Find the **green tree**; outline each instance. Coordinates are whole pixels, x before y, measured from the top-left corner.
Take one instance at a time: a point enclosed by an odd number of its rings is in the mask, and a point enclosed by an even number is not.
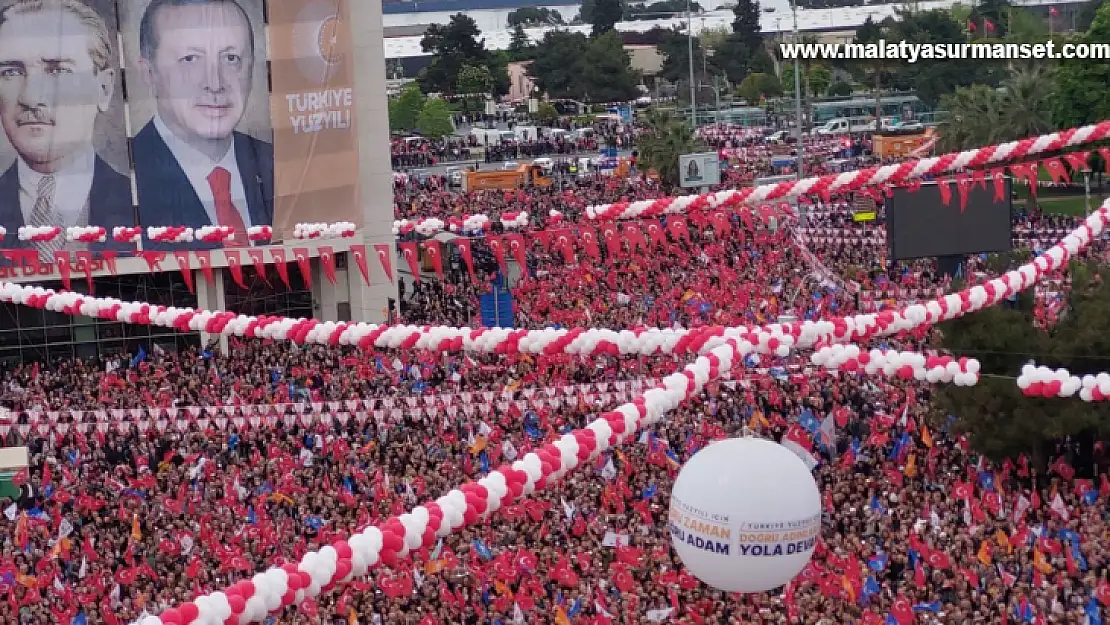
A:
[[[1110,98],[1106,97],[1107,86],[1110,85],[1110,59],[1076,59],[1062,61],[1057,70],[1058,85],[1055,109],[1058,122],[1065,127],[1074,127],[1103,120],[1110,119]],[[1110,42],[1110,4],[1103,3],[1096,13],[1088,31],[1078,38],[1081,43],[1103,43]]]
[[[479,40],[480,31],[472,17],[460,13],[452,16],[448,24],[434,24],[430,26],[421,40],[422,51],[433,56],[433,60],[421,71],[419,79],[426,93],[454,93],[459,73],[464,65],[473,64],[485,64],[489,59],[489,53],[484,44],[484,40]]]
[[[691,43],[685,33],[676,29],[669,32],[657,49],[664,57],[664,61],[660,70],[659,76],[672,83],[689,81],[689,50]],[[715,59],[705,57],[705,52],[700,38],[695,37],[693,41],[693,54],[696,77],[698,81],[705,80],[702,75],[703,64],[711,67],[710,72],[717,69],[714,63]]]
[[[632,70],[630,58],[615,30],[588,40],[583,34],[564,31],[548,31],[537,47],[535,60],[528,68],[528,72],[542,91],[552,98],[565,98],[595,102],[625,101],[635,98],[638,93],[636,73]]]
[[[762,30],[760,22],[761,11],[758,0],[738,0],[736,6],[732,9],[734,17],[731,25],[733,33],[739,37],[739,42],[743,43],[750,53],[762,49]]]
[[[484,65],[464,65],[460,70],[458,74],[456,86],[456,93],[462,95],[474,95],[481,94],[483,95],[491,93],[493,85],[493,77],[488,67]]]
[[[993,89],[985,85],[975,85],[958,89],[952,94],[942,98],[942,108],[950,113],[941,134],[941,146],[945,151],[967,149],[978,146],[995,144],[1046,133],[1056,128],[1052,110],[1055,85],[1051,70],[1036,66],[1031,69],[1019,70],[1003,82],[1000,89]]]
[[[510,43],[508,49],[509,55],[513,61],[523,61],[532,59],[535,51],[535,46],[521,24],[518,24],[512,28]]]
[[[623,19],[625,11],[625,4],[623,0],[591,0],[592,7],[589,18],[583,17],[583,19],[592,25],[591,36],[595,37],[614,30],[616,24]],[[581,10],[582,14],[586,13],[585,1]]]
[[[535,116],[537,120],[547,123],[555,122],[559,117],[559,113],[555,106],[548,102],[540,102],[537,109]]]
[[[970,434],[972,446],[995,460],[1027,452],[1039,468],[1045,467],[1050,442],[1069,437],[1079,440],[1103,439],[1110,434],[1110,423],[1104,405],[1084,402],[1079,399],[1042,399],[1024,397],[1013,381],[1029,361],[1054,368],[1063,367],[1078,376],[1106,371],[1110,366],[1110,271],[1106,268],[1072,264],[1073,287],[1067,313],[1050,333],[1032,328],[1033,296],[1027,292],[1020,296],[1016,307],[994,306],[939,326],[939,347],[955,355],[977,358],[981,362],[983,376],[975,387],[939,386],[934,395],[937,416],[955,415],[955,430]]]
[[[743,80],[738,87],[738,95],[742,98],[750,105],[757,105],[763,97],[776,97],[783,94],[783,87],[778,78],[771,74],[757,73],[753,73]]]
[[[439,138],[450,135],[454,132],[452,120],[452,114],[446,102],[439,98],[429,98],[425,103],[417,118],[416,126],[421,135],[432,138]]]
[[[899,89],[912,89],[928,105],[935,106],[943,95],[949,94],[959,87],[978,83],[992,85],[998,84],[998,74],[1005,71],[1003,64],[971,60],[920,60],[915,63],[901,63],[885,65],[881,68],[890,70],[883,83]],[[887,41],[905,41],[913,43],[947,43],[963,41],[965,24],[956,20],[950,11],[930,10],[926,11],[898,11],[896,20],[885,21],[881,26]],[[1036,41],[1044,41],[1042,36]]]
[[[816,64],[811,67],[805,75],[807,87],[811,98],[815,98],[822,97],[828,90],[832,82],[832,73],[826,65]]]
[[[528,66],[528,72],[542,92],[546,93],[550,98],[557,99],[567,98],[580,99],[582,95],[581,88],[580,71],[582,67],[582,51],[588,48],[589,44],[587,37],[580,33],[561,30],[547,31],[535,49],[535,61]]]
[[[564,23],[562,16],[558,11],[545,7],[521,7],[509,13],[507,17],[507,24],[510,26],[532,26],[555,25],[563,25]]]
[[[594,102],[605,102],[626,101],[634,99],[638,96],[638,75],[632,69],[630,57],[624,48],[622,40],[614,29],[592,39],[582,61],[581,79],[583,100]]]
[[[389,101],[389,113],[390,129],[399,132],[409,132],[417,126],[417,118],[424,106],[426,98],[417,83],[413,82],[404,86],[398,96]]]
[[[847,97],[852,95],[853,91],[851,84],[843,80],[835,80],[828,88],[826,92],[829,97]]]
[[[664,184],[673,188],[679,184],[679,168],[678,161],[680,155],[699,151],[704,148],[696,139],[688,123],[671,117],[668,112],[657,110],[651,110],[646,117],[644,131],[638,139],[639,157],[640,166],[648,170],[655,170]]]

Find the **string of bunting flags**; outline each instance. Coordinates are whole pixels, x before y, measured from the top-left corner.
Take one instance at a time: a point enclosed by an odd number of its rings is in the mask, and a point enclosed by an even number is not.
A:
[[[96,410],[34,410],[0,413],[0,438],[14,431],[25,437],[32,432],[42,436],[67,433],[71,430],[83,433],[117,431],[126,435],[134,428],[141,432],[175,430],[183,432],[191,429],[224,431],[231,426],[241,429],[272,429],[279,424],[290,427],[298,424],[306,428],[347,424],[352,420],[362,425],[371,420],[378,424],[398,423],[407,416],[429,419],[442,418],[449,424],[465,418],[489,416],[496,410],[501,413],[537,411],[575,405],[605,408],[632,400],[639,391],[659,385],[657,378],[645,378],[617,382],[544,387],[543,394],[536,394],[534,388],[522,389],[523,399],[514,398],[514,394],[507,391],[483,391],[430,395],[321,402],[254,405],[194,406],[176,408],[143,408]],[[737,380],[738,370],[722,373],[722,385],[730,390],[751,388],[753,382],[779,375],[809,376],[836,372],[795,365],[778,368],[745,368]],[[611,385],[613,390],[600,390]]]
[[[816,196],[828,201],[834,193],[912,184],[911,188],[919,186],[921,179],[951,174],[956,175],[942,179],[938,185],[943,203],[951,202],[951,185],[955,182],[961,199],[961,207],[965,207],[967,193],[974,184],[985,184],[988,176],[994,183],[996,201],[1004,186],[1005,166],[983,171],[984,166],[1022,159],[1038,154],[1061,151],[1110,137],[1110,120],[1095,124],[997,145],[861,170],[737,189],[648,200],[626,201],[586,207],[586,214],[591,219],[604,221],[656,217],[667,214],[681,214],[694,211]],[[1069,180],[1066,164],[1077,170],[1086,169],[1091,153],[1087,151],[1041,160],[1054,180]],[[1010,172],[1035,190],[1039,165],[1036,161],[1009,165]],[[1099,148],[1098,152],[1110,171],[1110,148]]]
[[[267,615],[296,604],[304,612],[314,612],[314,597],[361,576],[378,564],[393,565],[420,548],[434,544],[439,538],[490,517],[505,504],[552,486],[579,465],[592,466],[601,454],[633,437],[642,426],[653,424],[732,368],[733,361],[757,348],[744,337],[716,345],[678,372],[665,377],[659,385],[639,394],[634,400],[602,414],[584,428],[572,431],[513,462],[490,471],[484,478],[467,483],[441,497],[381,523],[362,528],[349,537],[305,554],[299,562],[271,568],[221,590],[197,596],[194,600],[145,618],[139,625],[243,625],[262,621]],[[1082,225],[1037,259],[998,278],[922,306],[916,305],[899,312],[841,319],[840,343],[853,334],[868,335],[897,331],[902,322],[912,327],[959,316],[1001,302],[1010,292],[1031,287],[1041,275],[1064,264],[1069,257],[1089,245],[1093,237],[1099,237],[1110,218],[1110,200]],[[61,294],[41,294],[30,303],[46,305]],[[23,293],[3,284],[0,298]],[[808,324],[787,324],[794,329]]]

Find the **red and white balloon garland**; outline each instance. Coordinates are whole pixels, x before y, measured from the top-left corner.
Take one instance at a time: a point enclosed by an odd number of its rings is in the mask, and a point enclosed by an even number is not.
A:
[[[1065,369],[1052,369],[1048,367],[1026,364],[1015,382],[1027,397],[1072,397],[1077,394],[1085,402],[1110,400],[1110,374],[1104,372],[1093,375],[1075,376]]]
[[[599,455],[633,437],[642,426],[652,424],[702,390],[707,382],[732,369],[733,360],[740,357],[739,343],[732,340],[686,366],[682,372],[667,376],[659,385],[642,393],[638,398],[598,417],[584,428],[571,432],[512,463],[495,469],[475,482],[470,482],[441,497],[376,526],[370,526],[347,538],[304,555],[298,563],[275,567],[219,591],[197,597],[193,601],[141,620],[140,625],[243,625],[262,621],[270,613],[307,601],[382,564],[391,566],[418,549],[433,545],[439,538],[488,518],[502,506],[555,484],[578,465],[592,466]]]
[[[958,386],[974,386],[979,380],[980,363],[976,359],[964,358],[957,359],[950,356],[928,356],[914,352],[872,349],[868,352],[853,344],[837,344],[818,348],[811,356],[811,363],[828,369],[849,372],[861,372],[871,375],[881,373],[888,377],[896,377],[907,380],[912,379],[934,383],[954,383]]]
[[[1110,136],[1110,120],[1095,124],[1007,143],[880,167],[739,189],[725,190],[698,195],[690,195],[590,206],[585,209],[589,218],[600,220],[632,219],[684,213],[689,211],[789,199],[807,195],[838,192],[888,184],[896,184],[912,179],[981,167],[989,164],[1015,160],[1037,154],[1061,150],[1100,140]]]

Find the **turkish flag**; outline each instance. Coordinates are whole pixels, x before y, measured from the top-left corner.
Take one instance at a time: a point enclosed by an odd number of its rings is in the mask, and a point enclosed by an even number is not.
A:
[[[1051,158],[1041,161],[1049,173],[1053,181],[1058,183],[1062,181],[1069,183],[1071,182],[1067,169],[1063,162],[1060,158]]]
[[[336,273],[335,254],[333,246],[319,246],[318,248],[320,263],[326,278],[334,286],[337,282]]]
[[[510,252],[513,256],[521,270],[524,271],[527,265],[526,258],[526,242],[522,234],[510,234],[503,238],[508,245]]]
[[[1110,148],[1099,148],[1098,152],[1103,161],[1105,168],[1105,173],[1110,174]]]
[[[635,223],[626,223],[623,230],[626,241],[628,241],[630,249],[634,251],[639,250],[644,252],[648,252],[648,245],[643,233]]]
[[[563,255],[564,261],[568,264],[574,264],[576,260],[570,238],[570,230],[561,230],[556,238],[556,242]]]
[[[488,245],[501,270],[502,274],[508,274],[504,253],[504,244],[500,236],[490,236],[488,239]]]
[[[246,289],[247,287],[243,279],[242,269],[241,265],[240,254],[238,250],[225,250],[223,251],[228,269],[235,283],[241,288]]]
[[[152,273],[160,269],[160,263],[166,258],[166,252],[156,251],[143,251],[138,253],[148,265],[148,270]]]
[[[287,289],[291,288],[289,280],[287,262],[286,256],[284,248],[277,247],[271,249],[271,256],[277,272],[281,280],[285,285]]]
[[[93,274],[93,252],[86,250],[74,252],[78,267],[82,269],[85,275],[89,294],[94,293]]]
[[[402,255],[407,262],[416,282],[419,283],[421,280],[418,253],[417,247],[415,242],[409,241],[397,243]]]
[[[390,252],[390,244],[374,244],[374,248],[382,268],[388,279],[391,283],[393,280],[393,273]]]
[[[312,286],[311,269],[309,257],[309,249],[303,248],[293,248],[292,251],[297,262],[305,284],[309,290]]]
[[[1006,200],[1006,178],[1004,168],[998,167],[990,170],[989,174],[993,183],[994,193],[993,202],[1001,202]]]
[[[357,244],[350,247],[351,254],[364,279],[365,283],[368,287],[371,283],[369,273],[368,264],[366,255],[367,251],[366,245],[362,244]]]
[[[687,243],[690,241],[689,233],[686,221],[681,217],[676,217],[668,220],[668,228],[672,236],[677,240],[681,239]]]
[[[943,205],[948,206],[951,202],[951,189],[950,185],[953,179],[941,179],[937,181],[937,186],[941,199]]]
[[[1073,170],[1077,172],[1090,171],[1089,162],[1091,151],[1082,151],[1064,155],[1063,158]]]
[[[607,251],[608,260],[611,264],[621,256],[620,241],[617,233],[617,229],[615,225],[606,225],[602,227],[601,234],[602,238],[605,242]]]
[[[453,240],[458,249],[460,255],[466,266],[472,281],[477,282],[473,263],[473,258],[472,254],[471,241],[466,238],[460,237]]]
[[[1036,197],[1037,187],[1037,179],[1038,163],[1023,163],[1013,164],[1009,166],[1010,171],[1016,178],[1024,180],[1030,187],[1030,194]]]
[[[175,250],[173,253],[183,278],[190,292],[194,292],[194,286],[190,260],[189,259],[189,251],[179,251]]]
[[[444,279],[444,275],[440,244],[436,239],[430,239],[423,242],[424,251],[431,262],[434,270],[436,274],[441,280]]]
[[[962,173],[958,173],[955,177],[956,184],[959,197],[960,207],[962,213],[966,208],[970,189],[973,185],[973,181],[969,175]]]
[[[722,211],[716,211],[710,215],[710,221],[717,233],[719,237],[724,238],[731,232],[731,225],[728,216]]]
[[[71,285],[71,264],[69,252],[60,250],[54,252],[55,263],[63,285],[66,290],[72,290]]]
[[[589,226],[584,226],[580,228],[580,237],[582,241],[584,251],[592,260],[598,260],[600,256],[600,251],[597,244],[597,235],[595,229]]]
[[[646,223],[646,227],[650,241],[652,246],[661,247],[665,247],[666,243],[666,237],[662,227],[657,221],[650,221]]]
[[[214,283],[214,274],[211,262],[211,250],[199,250],[194,253],[209,285]]]
[[[253,266],[258,276],[269,286],[269,282],[266,273],[266,266],[264,254],[264,250],[260,249],[248,249],[246,254],[251,258]]]

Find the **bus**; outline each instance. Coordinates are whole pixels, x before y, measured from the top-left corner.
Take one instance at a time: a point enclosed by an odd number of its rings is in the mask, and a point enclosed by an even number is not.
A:
[[[876,112],[876,100],[872,98],[851,98],[853,99],[819,102],[813,103],[810,108],[810,123],[816,127],[832,119],[840,118],[873,120]],[[930,111],[916,95],[885,96],[880,99],[882,116],[891,118],[896,122],[917,120]]]

